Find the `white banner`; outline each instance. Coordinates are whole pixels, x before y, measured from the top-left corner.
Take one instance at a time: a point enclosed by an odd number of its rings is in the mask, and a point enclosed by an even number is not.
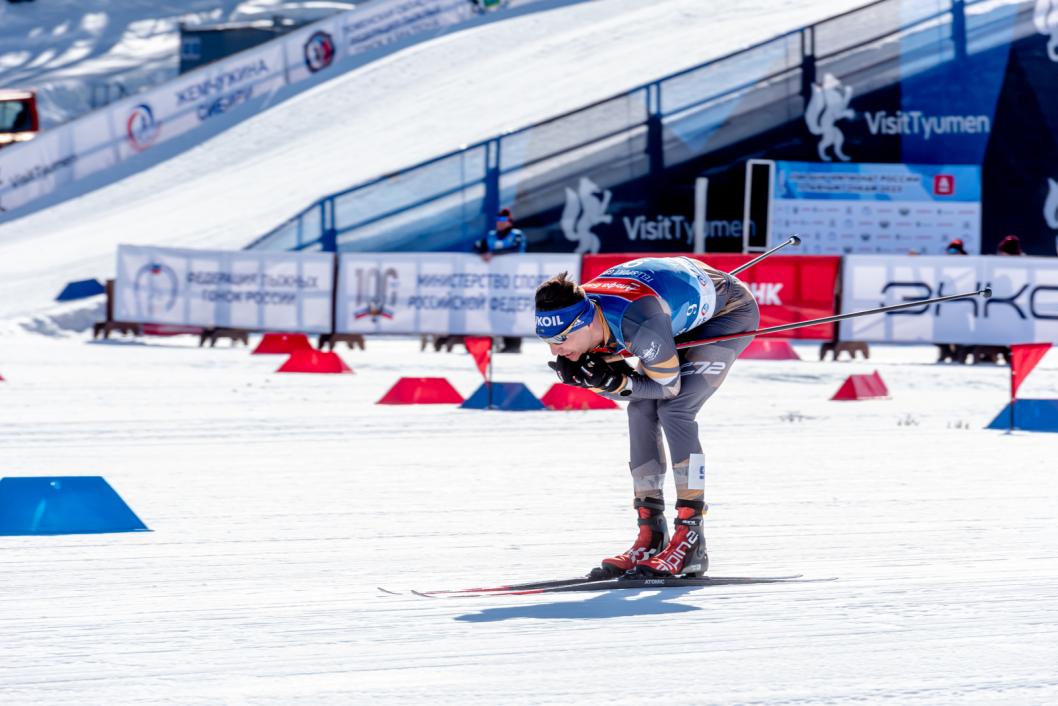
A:
[[[535,290],[541,282],[565,270],[575,281],[579,279],[580,256],[572,254],[532,254],[499,256],[488,262],[476,255],[457,253],[345,253],[340,256],[336,320],[336,331],[362,333],[413,333],[529,336],[535,333]]]
[[[989,300],[979,297],[907,309],[887,314],[859,317],[841,322],[840,337],[844,340],[879,342],[922,342],[997,345],[1030,342],[1058,342],[1058,260],[1051,258],[989,256],[933,256],[929,257],[845,256],[842,279],[842,313],[977,290],[988,285],[994,294]]]
[[[293,84],[312,77],[318,73],[326,74],[328,70],[336,64],[341,57],[338,45],[340,35],[342,14],[331,18],[311,24],[284,36],[281,41],[283,48],[287,70],[287,82]]]
[[[471,18],[475,13],[474,5],[466,0],[390,0],[384,3],[370,3],[342,16],[341,27],[341,51],[345,57],[372,50],[417,34],[440,30]]]
[[[317,333],[330,332],[333,295],[333,255],[325,253],[271,253],[252,251],[212,251],[121,245],[118,250],[113,312],[115,320],[211,327],[228,327],[254,330]]]
[[[365,5],[318,21],[287,35],[194,70],[161,85],[41,133],[36,139],[0,151],[0,214],[56,191],[61,185],[105,169],[194,128],[213,117],[232,111],[289,83],[298,83],[336,64],[338,60],[416,36],[423,37],[468,20],[482,10],[466,0],[389,0]],[[530,5],[543,0],[524,0],[510,5]],[[568,0],[556,4],[572,4],[582,0]]]
[[[119,102],[110,107],[113,134],[123,137],[119,142],[122,158],[126,159],[152,147],[191,130],[209,119],[235,109],[256,97],[265,96],[285,84],[284,58],[281,43],[271,42],[194,70],[158,87]]]

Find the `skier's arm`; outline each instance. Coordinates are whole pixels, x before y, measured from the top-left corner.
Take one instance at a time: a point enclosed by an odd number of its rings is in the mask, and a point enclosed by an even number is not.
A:
[[[660,300],[655,297],[644,297],[630,306],[623,317],[622,328],[627,350],[640,361],[642,373],[636,372],[631,374],[621,396],[630,399],[671,399],[680,392],[680,365],[672,332],[672,318],[662,307]]]

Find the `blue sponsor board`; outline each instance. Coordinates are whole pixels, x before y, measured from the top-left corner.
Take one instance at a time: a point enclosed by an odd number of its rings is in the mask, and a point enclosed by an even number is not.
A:
[[[980,251],[981,171],[977,165],[934,165],[872,164],[837,162],[819,163],[780,161],[775,163],[768,243],[773,246],[796,234],[802,239],[801,253],[812,254],[886,253],[893,254],[942,254],[952,240],[961,240],[968,254]]]
[[[774,199],[796,199],[940,202],[979,202],[981,198],[980,166],[972,165],[928,165],[861,163],[824,163],[777,161],[775,165],[775,186]]]

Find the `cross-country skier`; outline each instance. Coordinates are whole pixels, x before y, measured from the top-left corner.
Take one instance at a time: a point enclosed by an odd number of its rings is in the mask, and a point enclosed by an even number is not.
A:
[[[695,417],[702,406],[724,381],[735,359],[752,340],[748,337],[678,350],[675,343],[755,330],[760,322],[757,304],[750,290],[733,276],[686,257],[641,258],[612,267],[581,287],[562,274],[545,281],[536,291],[536,331],[558,358],[550,365],[564,383],[590,389],[609,397],[628,401],[630,464],[639,529],[634,544],[626,552],[604,559],[592,575],[600,578],[624,574],[700,576],[709,566],[701,523],[707,507],[704,501],[704,460]],[[677,494],[674,532],[670,541],[664,516],[663,485],[667,468],[660,432],[664,431],[674,471]],[[606,362],[614,353],[639,358],[635,371],[621,359],[616,363]]]

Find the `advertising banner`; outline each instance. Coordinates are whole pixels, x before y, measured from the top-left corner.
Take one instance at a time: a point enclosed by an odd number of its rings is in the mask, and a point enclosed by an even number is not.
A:
[[[328,69],[335,65],[339,59],[338,39],[340,35],[341,21],[340,16],[317,22],[293,32],[283,38],[282,43],[287,71],[287,82],[296,83],[312,77],[321,72],[326,73]]]
[[[580,256],[565,254],[527,254],[496,257],[487,262],[475,255],[458,253],[345,253],[340,256],[336,319],[336,331],[353,333],[402,333],[528,336],[535,334],[534,299],[537,286],[550,277],[566,270],[574,279],[579,275]]]
[[[0,214],[53,192],[65,184],[105,169],[198,126],[205,121],[279,88],[285,83],[283,50],[280,42],[273,42],[190,72],[161,86],[120,101],[68,123],[44,131],[32,141],[0,152]]]
[[[119,143],[122,158],[126,159],[194,128],[211,118],[232,110],[256,97],[263,96],[285,84],[283,49],[280,42],[270,42],[195,70],[163,85],[114,104],[109,110],[114,134],[124,137]]]
[[[8,148],[0,153],[0,213],[14,209],[37,198],[51,193],[63,185],[116,163],[118,157],[113,147],[108,118],[104,112],[90,114],[82,119],[76,131],[65,126],[42,132],[32,141]]]
[[[980,167],[970,165],[921,165],[789,162],[777,161],[775,168],[768,246],[773,247],[795,233],[802,238],[804,252],[814,254],[883,253],[901,254],[943,254],[948,243],[957,238],[962,240],[967,253],[979,254],[981,209]]]
[[[333,255],[324,253],[272,253],[248,251],[213,251],[122,245],[118,249],[114,301],[115,320],[210,327],[228,327],[255,330],[315,333],[330,332],[333,296]]]
[[[906,257],[850,256],[844,258],[842,311],[847,312],[897,304],[991,287],[994,295],[989,299],[976,297],[879,315],[846,320],[841,323],[841,339],[874,342],[921,342],[996,345],[1035,342],[1058,342],[1058,260],[1051,258],[987,256]]]
[[[830,316],[836,313],[836,285],[841,265],[841,258],[833,256],[774,255],[737,276],[752,290],[760,308],[762,328]],[[586,255],[582,265],[582,283],[592,279],[611,267],[641,257],[657,257],[656,253]],[[735,254],[689,254],[685,256],[700,260],[721,271],[730,271],[752,259],[753,255]],[[780,333],[775,336],[802,339],[829,340],[833,338],[835,324],[824,324]]]
[[[391,0],[385,3],[370,3],[341,17],[341,51],[345,57],[372,50],[420,33],[442,29],[473,17],[476,13],[475,5],[465,0]]]

